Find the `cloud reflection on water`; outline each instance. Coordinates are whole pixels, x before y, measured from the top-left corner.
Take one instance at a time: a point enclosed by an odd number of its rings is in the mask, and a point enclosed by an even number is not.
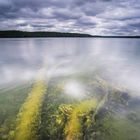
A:
[[[79,38],[75,39],[69,38],[71,39],[51,39],[53,38],[47,39],[2,39],[0,41],[0,76],[1,78],[0,83],[1,85],[10,83],[14,82],[25,81],[29,81],[35,78],[37,71],[43,66],[46,70],[46,77],[50,75],[54,77],[57,76],[68,76],[72,74],[81,73],[85,72],[89,73],[97,71],[103,76],[109,79],[115,84],[126,86],[127,88],[136,92],[137,94],[140,90],[140,70],[139,72],[140,64],[139,60],[140,56],[139,54],[140,50],[139,46],[140,44],[140,40],[134,39],[90,39],[81,39]]]

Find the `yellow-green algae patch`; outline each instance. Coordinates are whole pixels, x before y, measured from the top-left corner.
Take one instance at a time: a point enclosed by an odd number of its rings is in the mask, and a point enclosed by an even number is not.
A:
[[[80,119],[79,119],[82,114],[86,114],[87,113],[93,109],[96,109],[98,103],[96,99],[93,99],[89,100],[83,101],[76,105],[73,110],[70,116],[70,119],[68,123],[65,128],[66,138],[66,140],[78,140],[80,139],[81,131],[81,124]]]
[[[33,140],[37,139],[36,132],[36,125],[38,121],[40,118],[40,111],[42,103],[42,102],[44,95],[45,94],[47,89],[45,80],[44,80],[42,71],[40,71],[39,74],[40,74],[38,78],[34,84],[32,89],[24,103],[21,108],[17,116],[16,125],[16,129],[14,131],[10,131],[9,135],[9,139],[12,140]]]

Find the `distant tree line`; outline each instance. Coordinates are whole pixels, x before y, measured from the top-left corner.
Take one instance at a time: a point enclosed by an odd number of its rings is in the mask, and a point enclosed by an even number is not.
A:
[[[27,37],[92,37],[91,35],[87,34],[74,33],[70,33],[56,32],[33,32],[19,31],[9,30],[11,31],[0,31],[0,38],[20,38],[24,37],[22,38]]]
[[[95,37],[99,38],[97,37],[102,38],[140,38],[140,36],[107,36],[109,35],[105,36],[93,35],[88,34],[76,33],[58,32],[40,31],[35,31],[31,32],[27,31],[9,30],[5,30],[7,31],[0,31],[0,38],[21,38],[36,37]]]

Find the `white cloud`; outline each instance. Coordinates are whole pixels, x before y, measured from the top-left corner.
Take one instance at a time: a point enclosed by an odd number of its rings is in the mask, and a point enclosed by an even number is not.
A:
[[[16,29],[29,30],[27,29],[46,31],[51,30],[49,31],[72,32],[81,32],[100,35],[140,35],[140,26],[138,26],[139,21],[140,17],[140,4],[139,0],[130,0],[132,1],[124,0],[117,0],[119,1],[111,0],[86,0],[88,1],[82,0],[66,0],[68,1],[60,0],[51,0],[53,1],[45,0],[38,1],[28,0],[12,0],[14,1],[6,0],[0,0],[0,19],[1,23],[0,28],[2,30]],[[16,22],[21,20],[25,23]]]

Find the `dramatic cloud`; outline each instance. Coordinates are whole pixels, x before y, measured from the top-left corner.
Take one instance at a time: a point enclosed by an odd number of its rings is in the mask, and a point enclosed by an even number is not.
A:
[[[140,1],[138,0],[99,0],[0,0],[0,30],[12,30],[16,29],[18,30],[41,31],[51,31],[72,32],[81,32],[100,35],[140,35]]]

